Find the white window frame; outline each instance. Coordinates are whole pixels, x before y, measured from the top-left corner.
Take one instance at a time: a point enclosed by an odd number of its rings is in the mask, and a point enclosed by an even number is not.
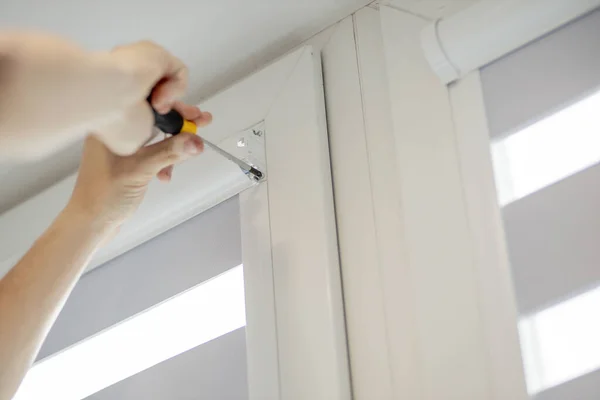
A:
[[[264,116],[266,131],[267,181],[240,194],[243,260],[246,284],[249,384],[251,399],[350,399],[350,385],[332,188],[320,56],[310,47],[305,47],[284,58],[289,61],[285,82],[273,82],[269,72],[259,87],[273,86],[278,97],[272,99],[273,108]],[[253,107],[248,103],[240,103],[239,107]]]

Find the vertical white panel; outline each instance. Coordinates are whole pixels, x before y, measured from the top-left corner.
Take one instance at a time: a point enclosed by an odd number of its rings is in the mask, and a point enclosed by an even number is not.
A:
[[[411,291],[399,290],[398,283],[411,280],[407,270],[398,267],[407,261],[407,256],[402,223],[398,164],[392,120],[392,112],[388,87],[389,83],[387,74],[380,14],[371,8],[366,8],[355,13],[355,26],[365,125],[366,144],[368,153],[373,205],[373,217],[376,225],[377,243],[384,297],[388,345],[388,358],[390,372],[392,376],[393,392],[396,398],[402,393],[401,387],[413,387],[416,382],[408,382],[412,377],[417,353],[414,345],[416,338],[411,330],[406,329],[406,320],[396,317],[400,314],[412,319],[414,315],[414,307]]]
[[[240,205],[240,215],[245,286],[246,306],[246,330],[248,377],[248,391],[250,400],[280,400],[279,379],[278,346],[275,311],[275,304],[273,274],[273,267],[271,255],[271,240],[267,182],[247,190],[239,195]]]
[[[356,400],[387,399],[392,398],[392,389],[383,290],[377,232],[374,216],[373,188],[371,183],[370,160],[367,147],[361,82],[353,16],[340,23],[323,52],[323,66],[327,105],[327,114],[333,176],[341,262],[352,377],[353,395]],[[376,10],[368,9],[377,18]]]
[[[266,142],[271,238],[279,351],[281,389],[282,399],[311,399],[335,400],[350,399],[350,388],[337,241],[320,60],[310,47],[304,47],[294,69],[273,105],[265,120],[267,135]]]
[[[481,336],[480,317],[475,294],[476,285],[469,247],[469,234],[463,207],[462,188],[458,166],[450,105],[446,88],[431,71],[420,47],[419,32],[428,21],[382,6],[381,13],[397,152],[408,260],[398,266],[407,270],[410,280],[398,288],[412,294],[415,315],[405,316],[407,328],[414,332],[419,360],[415,365],[412,380],[420,383],[418,389],[410,388],[410,397],[419,399],[489,399],[485,369],[485,351]]]
[[[417,358],[403,383],[399,398],[422,399],[472,399],[485,400],[526,399],[526,392],[514,387],[514,396],[506,397],[498,386],[515,384],[513,380],[504,378],[505,371],[499,372],[492,363],[488,340],[487,311],[479,268],[498,268],[498,265],[479,265],[468,200],[466,196],[459,149],[448,91],[429,67],[420,45],[420,32],[427,21],[413,15],[386,7],[381,7],[382,26],[397,156],[403,221],[407,254],[398,264],[408,279],[397,283],[397,290],[406,293],[413,310],[395,314],[410,333],[403,337],[405,349],[412,345],[416,350]],[[512,296],[511,288],[502,284],[495,290],[502,308]],[[514,332],[514,326],[506,322],[495,326],[509,333]],[[519,350],[506,341],[505,346],[514,352]],[[509,365],[517,370],[521,365]]]
[[[466,205],[466,210],[471,230],[473,251],[477,276],[480,284],[479,299],[485,338],[485,344],[489,354],[489,371],[493,391],[499,399],[527,399],[525,381],[517,328],[517,314],[515,297],[503,226],[496,191],[490,149],[490,142],[479,73],[477,70],[459,81],[450,90]]]

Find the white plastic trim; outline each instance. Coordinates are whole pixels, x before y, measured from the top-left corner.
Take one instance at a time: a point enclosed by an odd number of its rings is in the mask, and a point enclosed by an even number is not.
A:
[[[433,23],[428,25],[423,29],[422,34],[423,50],[426,57],[434,70],[443,82],[447,83],[456,80],[460,73],[456,67],[452,65],[441,45],[438,35],[438,26],[441,20],[437,20]]]
[[[487,365],[491,388],[499,399],[519,399],[525,396],[525,381],[517,329],[518,315],[512,277],[500,207],[497,201],[488,127],[485,111],[479,71],[474,71],[449,88],[449,98],[451,102],[459,163],[464,194],[465,209],[471,233],[473,257],[479,290],[478,299],[488,359]]]
[[[431,66],[443,83],[448,84],[522,46],[552,31],[600,6],[600,0],[484,0],[452,16],[432,23],[423,30],[421,35],[423,49]]]
[[[352,376],[353,400],[395,399],[398,392],[396,376],[404,376],[402,363],[407,358],[395,340],[406,331],[405,324],[396,317],[405,304],[396,284],[405,277],[396,275],[402,255],[401,243],[403,239],[397,178],[391,115],[379,11],[365,7],[346,20],[341,21],[323,52],[328,124],[333,175],[338,233],[344,292],[346,323]]]
[[[305,47],[286,57],[295,59],[296,63],[264,119],[268,136],[266,142],[268,181],[243,193],[240,197],[242,228],[243,261],[247,286],[247,331],[250,399],[296,399],[349,400],[351,395],[334,209],[320,57],[311,47]]]
[[[396,366],[403,368],[395,376],[397,398],[416,399],[433,399],[524,400],[528,398],[520,359],[515,302],[493,183],[484,112],[477,80],[466,80],[449,88],[430,69],[421,47],[421,33],[428,21],[409,13],[383,6],[380,11],[394,132],[403,237],[397,244],[403,254],[396,263],[394,300],[387,303],[393,312],[388,320],[389,327],[400,326],[389,338]]]

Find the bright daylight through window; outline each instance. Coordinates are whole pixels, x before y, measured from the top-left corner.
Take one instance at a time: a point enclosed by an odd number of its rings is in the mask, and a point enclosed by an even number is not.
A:
[[[534,394],[546,389],[556,386],[600,368],[600,288],[591,291],[526,318],[522,319],[519,326],[528,386],[530,394]]]
[[[522,198],[584,169],[600,161],[600,91],[593,95],[542,120],[522,130],[492,144],[492,154],[500,204],[504,205]]]
[[[81,400],[102,389],[202,344],[245,326],[245,305],[243,269],[241,265],[226,272],[157,305],[35,364],[26,377],[14,400],[60,399],[65,400]]]
[[[509,204],[600,162],[600,91],[510,136],[491,144],[499,201],[501,205]],[[529,392],[533,394],[561,384],[600,368],[600,288],[521,319],[519,329]]]

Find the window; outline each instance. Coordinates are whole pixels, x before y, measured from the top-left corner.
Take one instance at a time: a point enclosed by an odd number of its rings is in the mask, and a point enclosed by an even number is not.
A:
[[[102,389],[206,342],[245,326],[245,306],[243,268],[241,265],[157,305],[35,364],[24,380],[14,400],[34,400],[42,398],[69,400],[80,400]]]
[[[492,144],[492,154],[499,200],[501,207],[562,180],[595,164],[600,160],[600,91],[522,130]],[[600,291],[600,287],[586,293],[521,319],[519,330],[529,393],[533,395],[571,380],[600,368]]]
[[[500,204],[505,205],[524,197],[563,179],[592,165],[600,160],[600,91],[581,101],[510,136],[492,143],[492,154]]]
[[[521,320],[519,327],[528,386],[529,391],[532,395],[549,388],[553,387],[600,368],[600,287],[579,296],[525,318]]]

